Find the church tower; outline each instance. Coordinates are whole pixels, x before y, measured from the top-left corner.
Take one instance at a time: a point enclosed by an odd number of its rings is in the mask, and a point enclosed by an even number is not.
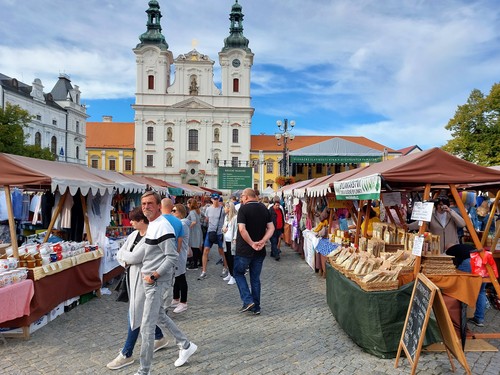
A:
[[[137,174],[158,178],[167,181],[217,188],[218,166],[248,166],[250,158],[250,126],[254,110],[250,105],[250,70],[253,63],[253,55],[248,46],[248,41],[243,35],[241,7],[237,0],[232,8],[230,34],[225,40],[223,49],[219,54],[222,73],[222,86],[220,90],[214,83],[214,60],[193,48],[174,59],[161,32],[159,3],[155,0],[149,1],[147,31],[140,36],[140,42],[135,49],[137,69],[137,85],[136,102],[133,107],[135,111],[135,140],[136,156],[135,170]],[[171,66],[175,67],[175,78],[170,82]]]

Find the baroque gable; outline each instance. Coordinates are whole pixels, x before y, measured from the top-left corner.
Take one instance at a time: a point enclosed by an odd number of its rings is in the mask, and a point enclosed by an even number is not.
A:
[[[215,107],[197,98],[192,97],[174,104],[173,103],[172,108],[181,108],[200,109],[215,109]]]

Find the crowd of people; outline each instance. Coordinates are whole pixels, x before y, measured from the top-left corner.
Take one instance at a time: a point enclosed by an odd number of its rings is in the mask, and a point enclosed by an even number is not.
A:
[[[128,213],[133,230],[117,254],[118,261],[125,269],[125,282],[127,287],[129,303],[128,316],[128,329],[125,343],[117,357],[107,364],[108,369],[115,370],[135,363],[132,356],[135,344],[141,334],[140,366],[137,375],[149,374],[154,353],[168,345],[165,333],[170,332],[179,348],[179,355],[173,364],[177,367],[184,365],[197,350],[197,345],[189,340],[186,335],[168,315],[169,308],[175,314],[184,313],[188,308],[188,284],[185,271],[201,269],[200,282],[208,277],[207,267],[209,251],[215,244],[218,248],[223,278],[229,285],[238,285],[242,306],[238,312],[250,312],[254,315],[260,315],[260,276],[266,253],[266,243],[271,242],[271,255],[278,261],[280,256],[279,242],[283,232],[285,216],[278,198],[271,205],[262,202],[255,191],[249,188],[240,193],[240,202],[234,196],[225,203],[218,193],[210,194],[210,202],[204,205],[195,198],[189,199],[186,204],[176,203],[168,197],[161,199],[159,194],[149,191],[141,196],[141,205]],[[250,281],[248,286],[247,273]]]

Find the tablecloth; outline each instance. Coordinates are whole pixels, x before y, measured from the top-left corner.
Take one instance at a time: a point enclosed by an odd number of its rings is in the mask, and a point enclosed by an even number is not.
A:
[[[27,279],[17,283],[0,288],[0,322],[7,321],[30,314],[30,303],[34,293],[34,285],[32,280]]]

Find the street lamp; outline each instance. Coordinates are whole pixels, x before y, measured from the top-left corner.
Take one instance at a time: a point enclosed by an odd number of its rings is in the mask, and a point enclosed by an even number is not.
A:
[[[276,122],[280,133],[275,133],[275,137],[278,141],[278,146],[282,145],[281,144],[281,138],[283,138],[283,148],[282,171],[282,175],[289,178],[289,155],[288,142],[293,140],[295,137],[295,135],[290,133],[292,129],[295,125],[295,121],[291,120],[289,123],[287,118],[283,121],[279,120]]]

